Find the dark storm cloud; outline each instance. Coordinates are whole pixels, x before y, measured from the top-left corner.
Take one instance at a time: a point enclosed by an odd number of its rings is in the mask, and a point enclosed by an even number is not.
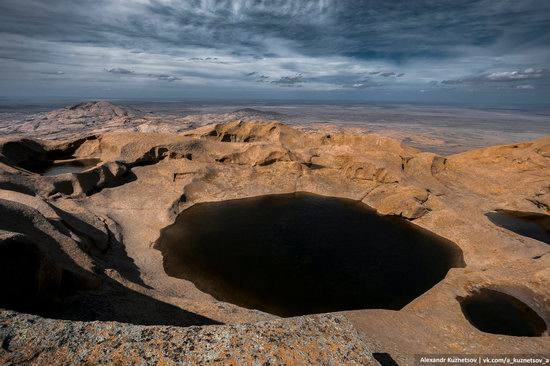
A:
[[[223,0],[216,2],[195,0],[166,2],[158,0],[132,4],[126,2],[101,0],[90,2],[78,0],[3,0],[0,4],[0,31],[30,36],[39,39],[132,47],[137,48],[179,46],[221,47],[228,48],[236,54],[245,53],[261,57],[270,51],[264,42],[266,36],[286,40],[309,55],[343,54],[364,59],[387,59],[400,62],[415,57],[447,57],[456,55],[458,46],[486,46],[501,42],[508,48],[524,48],[547,44],[550,39],[548,34],[550,2],[541,0],[503,1],[484,0],[474,1],[404,1],[378,2],[354,0],[335,1],[331,0],[299,1],[284,0],[248,2],[244,0]],[[105,14],[107,8],[119,13]]]
[[[266,75],[260,75],[256,80],[257,83],[262,83],[267,82],[270,77]]]
[[[399,73],[391,71],[370,71],[372,72],[368,72],[368,75],[374,76],[385,77],[385,78],[392,77],[402,77],[406,74],[404,73]]]
[[[173,75],[165,74],[138,73],[134,71],[125,68],[117,67],[119,68],[104,69],[105,72],[112,74],[116,74],[124,76],[133,76],[140,77],[153,78],[162,81],[174,82],[182,79]]]
[[[280,86],[296,86],[304,82],[304,78],[301,74],[297,74],[297,75],[288,76],[284,76],[277,80],[271,81],[272,84],[276,84]]]
[[[521,83],[527,91],[532,85],[526,81],[546,80],[547,71],[536,73],[550,65],[550,0],[444,0],[390,1],[348,0],[136,0],[1,0],[0,8],[0,81],[28,77],[29,73],[43,73],[60,68],[68,77],[49,79],[64,80],[75,76],[75,85],[83,80],[120,81],[145,80],[174,82],[191,80],[197,84],[215,80],[219,91],[224,84],[232,88],[236,82],[248,83],[249,87],[280,89],[276,86],[335,87],[360,90],[381,83],[389,87],[416,90],[430,80],[464,89],[470,84]],[[360,74],[373,76],[378,83],[354,81]],[[30,66],[21,68],[22,62]]]
[[[355,6],[339,8],[338,19],[347,21],[342,23],[342,28],[347,27],[340,40],[340,47],[347,49],[346,53],[359,57],[370,58],[385,58],[400,62],[416,57],[441,58],[457,56],[460,52],[457,48],[463,46],[490,46],[502,42],[503,46],[514,48],[524,48],[525,44],[535,47],[542,45],[549,40],[547,28],[550,24],[548,15],[537,11],[550,11],[550,3],[542,1],[491,1],[399,1],[371,3],[358,0],[353,2]],[[369,40],[361,45],[359,40]]]
[[[106,72],[114,74],[119,74],[126,75],[135,73],[136,72],[123,68],[119,68],[121,67],[117,68],[105,69]]]

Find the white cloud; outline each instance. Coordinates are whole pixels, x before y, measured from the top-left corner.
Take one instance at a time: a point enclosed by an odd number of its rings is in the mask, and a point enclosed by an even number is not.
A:
[[[451,85],[462,84],[475,84],[495,82],[509,82],[541,79],[550,77],[550,72],[546,69],[527,68],[523,70],[505,71],[494,71],[492,72],[488,71],[475,75],[471,75],[466,77],[454,79],[443,80],[442,83]]]
[[[542,69],[526,68],[528,69],[523,70],[496,72],[489,73],[481,77],[489,81],[507,81],[520,80],[539,79],[547,75],[548,75],[548,70]]]

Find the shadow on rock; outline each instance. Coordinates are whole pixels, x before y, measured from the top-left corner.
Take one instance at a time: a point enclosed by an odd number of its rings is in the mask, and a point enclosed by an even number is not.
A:
[[[103,320],[145,325],[167,325],[184,326],[214,324],[220,324],[213,320],[185,310],[124,286],[106,275],[86,270],[64,251],[69,250],[79,257],[78,248],[75,242],[55,229],[51,222],[34,209],[16,202],[0,200],[0,287],[0,307],[50,318],[88,321]],[[89,230],[89,224],[73,221],[73,225],[80,225],[80,230]],[[63,219],[76,220],[65,213]],[[87,232],[99,235],[101,230]],[[127,256],[121,260],[131,261]]]
[[[103,285],[101,291],[91,291],[81,292],[71,297],[65,299],[60,310],[56,313],[49,314],[48,316],[60,319],[86,321],[115,321],[140,325],[168,325],[181,326],[216,325],[221,323],[195,313],[184,310],[178,307],[161,301],[127,288],[112,280],[106,280]]]
[[[114,269],[127,280],[144,287],[150,289],[151,287],[145,284],[141,278],[139,270],[132,259],[128,256],[120,234],[112,231],[105,222],[97,222],[100,220],[95,216],[89,213],[88,221],[95,221],[96,226],[103,227],[102,230],[78,217],[54,205],[50,205],[63,221],[62,223],[81,238],[89,242],[96,250],[89,252],[100,258],[97,258],[108,267]]]

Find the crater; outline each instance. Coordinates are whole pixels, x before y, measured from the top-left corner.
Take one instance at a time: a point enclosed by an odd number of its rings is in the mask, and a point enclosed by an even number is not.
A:
[[[518,299],[510,295],[495,290],[484,288],[464,298],[458,298],[462,311],[467,319],[473,326],[482,331],[488,333],[515,336],[520,336],[533,337],[542,336],[547,330],[547,326],[544,320],[532,309],[527,305]]]
[[[534,239],[550,245],[550,216],[545,214],[506,210],[499,210],[495,212],[489,212],[486,215],[492,223],[498,226],[514,232],[520,235]]]
[[[210,203],[197,204],[182,212],[171,226],[164,229],[155,247],[162,252],[164,268],[168,275],[192,281],[198,288],[220,300],[286,317],[308,314],[367,308],[400,309],[442,280],[450,268],[464,266],[462,252],[456,245],[414,225],[401,218],[380,216],[361,202],[302,193],[296,193]]]
[[[71,173],[79,173],[85,171],[98,165],[102,161],[99,159],[69,159],[71,160],[55,161],[46,163],[35,169],[34,170],[35,173],[38,173],[44,176],[54,176],[62,174]]]

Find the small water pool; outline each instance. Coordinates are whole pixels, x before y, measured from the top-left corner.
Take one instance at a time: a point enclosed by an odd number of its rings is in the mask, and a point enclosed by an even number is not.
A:
[[[54,176],[62,174],[71,173],[79,173],[94,167],[98,165],[102,161],[98,159],[74,159],[76,160],[57,161],[50,164],[45,165],[40,169],[36,172],[44,176]]]

